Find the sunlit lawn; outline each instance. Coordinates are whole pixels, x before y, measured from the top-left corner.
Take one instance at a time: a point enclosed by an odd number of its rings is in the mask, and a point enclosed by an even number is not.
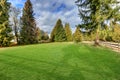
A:
[[[0,51],[0,80],[120,80],[120,56],[119,54],[104,48],[100,48],[100,47],[97,48],[93,46],[89,46],[82,44],[64,43],[47,43],[49,44],[44,44],[32,45],[15,47],[7,48],[1,48]]]

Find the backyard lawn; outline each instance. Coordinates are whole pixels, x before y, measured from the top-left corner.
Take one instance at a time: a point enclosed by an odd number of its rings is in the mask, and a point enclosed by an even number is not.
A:
[[[97,47],[97,48],[93,46],[81,44],[67,43],[46,43],[48,44],[43,44],[31,45],[15,47],[7,48],[0,48],[0,80],[120,80],[120,54],[112,51],[111,50],[100,47]]]

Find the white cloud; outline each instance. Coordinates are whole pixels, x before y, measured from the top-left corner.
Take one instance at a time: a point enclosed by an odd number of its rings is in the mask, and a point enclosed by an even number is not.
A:
[[[75,3],[76,0],[31,0],[31,2],[32,2],[35,15],[37,26],[41,28],[39,29],[41,29],[49,33],[50,33],[50,32],[53,28],[57,20],[58,19],[60,18],[63,22],[63,24],[66,24],[64,23],[69,22],[71,26],[72,31],[73,30],[75,29],[75,25],[76,25],[80,23],[80,19],[78,15],[78,9]],[[25,0],[13,0],[15,1],[9,0],[15,5],[20,3],[24,4]]]
[[[45,1],[41,0],[31,0],[33,4],[34,11],[36,14],[36,20],[37,24],[40,28],[41,29],[47,32],[50,32],[53,28],[58,18],[59,19],[60,18],[63,22],[64,25],[66,22],[69,22],[71,26],[72,31],[73,30],[75,29],[75,25],[79,24],[80,23],[80,19],[78,15],[78,10],[76,5],[75,4],[75,0],[43,0]],[[65,8],[62,8],[59,12],[59,9],[57,12],[57,10],[63,3],[65,6]]]

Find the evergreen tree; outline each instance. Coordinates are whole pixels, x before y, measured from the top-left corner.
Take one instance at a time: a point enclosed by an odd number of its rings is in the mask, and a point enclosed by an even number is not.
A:
[[[72,41],[72,31],[71,31],[69,23],[66,23],[65,26],[65,30],[67,38],[67,41]]]
[[[63,26],[62,22],[59,18],[52,32],[51,33],[51,41],[62,42],[62,41],[66,41],[67,40],[65,31],[63,27]]]
[[[12,30],[9,26],[9,16],[8,12],[9,14],[10,3],[7,2],[7,0],[0,0],[0,45],[1,47],[6,46],[4,47],[9,46],[10,46],[10,42],[12,39],[12,33],[11,32]]]
[[[23,9],[23,14],[21,18],[22,22],[22,27],[20,33],[21,33],[20,42],[22,44],[33,44],[38,42],[37,31],[35,20],[33,14],[33,9],[32,4],[30,0],[27,0],[25,3],[25,5]]]
[[[76,3],[78,6],[80,18],[82,19],[82,23],[81,26],[82,24],[84,28],[88,30],[89,28],[90,32],[92,30],[98,29],[99,26],[102,26],[103,27],[105,19],[106,20],[113,19],[113,15],[115,19],[115,15],[116,16],[116,20],[119,16],[119,12],[118,14],[119,10],[119,8],[117,5],[114,9],[112,6],[117,4],[118,3],[117,0],[77,0]]]
[[[81,28],[77,26],[74,34],[73,35],[74,41],[77,42],[81,42],[82,40],[82,35],[80,29]]]
[[[116,18],[115,20],[117,20],[117,18],[120,18],[118,11],[119,13],[119,7],[117,7],[113,8],[112,6],[117,4],[118,3],[117,0],[77,0],[76,2],[78,6],[79,10],[79,14],[82,19],[82,25],[84,25],[84,28],[90,31],[96,31],[96,42],[98,45],[99,35],[99,31],[101,27],[105,27],[103,26],[105,21],[108,20]],[[115,17],[116,16],[118,17]]]
[[[53,29],[51,33],[50,38],[51,42],[54,42],[55,40],[55,36],[57,28],[57,22],[56,25]]]

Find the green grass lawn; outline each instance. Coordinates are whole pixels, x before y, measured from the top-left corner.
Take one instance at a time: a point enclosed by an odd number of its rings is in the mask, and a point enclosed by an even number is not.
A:
[[[81,44],[63,43],[51,43],[47,44],[43,44],[33,45],[14,47],[8,48],[1,48],[0,51],[0,80],[120,80],[120,57],[119,53],[114,52],[104,48],[96,48],[93,46],[89,46]]]

